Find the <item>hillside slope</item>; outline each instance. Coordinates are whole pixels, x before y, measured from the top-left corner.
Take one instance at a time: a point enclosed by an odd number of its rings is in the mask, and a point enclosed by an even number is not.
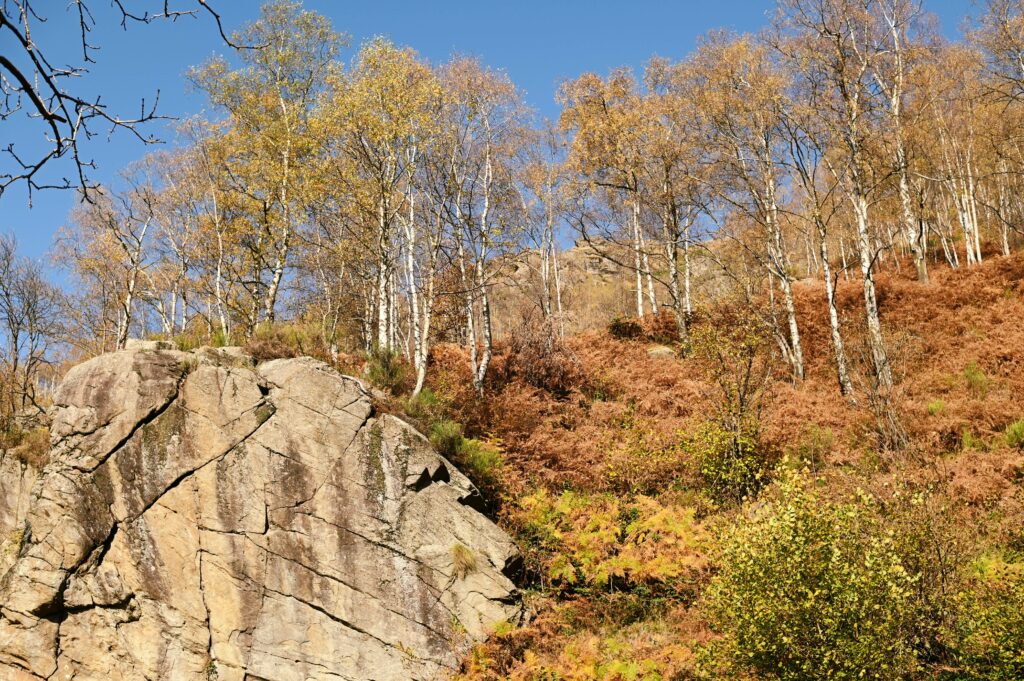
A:
[[[849,401],[838,394],[821,284],[802,282],[796,292],[808,369],[807,379],[796,385],[767,338],[757,341],[748,378],[755,387],[739,445],[721,432],[722,415],[731,409],[721,383],[735,380],[736,362],[723,369],[714,350],[735,341],[743,316],[722,306],[699,315],[694,352],[676,353],[670,320],[649,320],[644,327],[585,331],[548,350],[537,331],[516,330],[495,363],[492,394],[479,401],[467,387],[463,354],[451,346],[436,350],[431,412],[419,401],[406,406],[442,439],[455,419],[474,438],[460,462],[501,500],[494,511],[524,545],[537,617],[528,629],[506,632],[466,663],[466,678],[645,678],[809,678],[765,671],[777,662],[745,658],[736,636],[754,635],[735,613],[722,613],[721,584],[729,579],[723,555],[736,556],[738,535],[749,543],[779,519],[770,516],[796,498],[829,526],[836,542],[851,513],[876,529],[857,529],[873,543],[896,531],[904,535],[889,550],[915,596],[902,603],[887,596],[894,618],[881,638],[904,642],[886,654],[903,661],[881,677],[1018,678],[1023,620],[985,610],[984,602],[1020,603],[1024,570],[1024,405],[1024,257],[994,258],[974,269],[937,270],[927,287],[895,275],[880,278],[879,295],[886,338],[899,381],[892,394],[877,395],[870,383],[858,313],[863,311],[856,283],[840,282],[838,297],[858,394]],[[810,649],[845,645],[840,632],[831,639],[807,635]],[[843,626],[871,628],[850,608],[838,608]],[[775,535],[766,547],[779,561],[792,547]],[[787,615],[776,611],[764,627],[783,626]],[[500,453],[501,459],[478,456],[481,445]],[[902,447],[889,445],[893,429],[899,430]],[[754,602],[765,594],[746,594],[741,602]],[[866,547],[844,547],[856,557]]]

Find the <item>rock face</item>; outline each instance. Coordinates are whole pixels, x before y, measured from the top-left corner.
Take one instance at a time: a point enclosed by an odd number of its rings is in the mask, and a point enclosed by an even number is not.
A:
[[[408,425],[389,415],[377,415],[362,384],[310,359],[275,360],[258,365],[231,348],[184,353],[138,342],[127,350],[98,357],[71,370],[59,389],[52,415],[50,462],[37,479],[13,534],[13,558],[0,565],[0,678],[11,681],[43,679],[377,680],[435,679],[448,676],[473,642],[486,636],[499,622],[521,618],[521,602],[507,575],[520,558],[512,540],[474,508],[479,497],[473,485]]]

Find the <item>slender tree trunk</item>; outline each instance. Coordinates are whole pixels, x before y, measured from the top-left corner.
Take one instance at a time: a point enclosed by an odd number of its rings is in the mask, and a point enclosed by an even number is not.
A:
[[[921,228],[921,223],[914,214],[904,152],[901,147],[897,152],[899,167],[899,193],[905,232],[914,263],[918,282],[926,284],[930,281],[927,268],[926,250],[924,245],[925,235]]]
[[[481,308],[482,349],[477,367],[474,384],[478,394],[483,395],[486,374],[492,354],[493,343],[492,328],[492,320],[488,292],[484,276],[484,269],[482,260],[478,260],[476,264],[477,285],[479,289]]]
[[[893,382],[892,375],[882,333],[874,277],[874,255],[872,251],[868,223],[868,202],[862,191],[858,188],[851,197],[853,205],[858,233],[858,246],[863,282],[864,298],[869,347],[879,388],[891,389]]]
[[[641,231],[639,231],[642,259],[642,264],[646,279],[648,300],[651,310],[652,315],[656,315],[658,311],[657,303],[652,272],[646,247],[646,242]]]
[[[983,261],[980,243],[980,223],[978,217],[976,191],[976,186],[974,176],[974,172],[969,162],[968,164],[968,190],[969,208],[971,216],[975,256],[976,262],[980,264]]]
[[[388,286],[390,275],[390,240],[387,230],[386,209],[385,200],[383,196],[378,199],[378,262],[376,282],[377,314],[377,348],[382,351],[390,349],[389,319],[388,315],[389,309]]]
[[[291,137],[289,132],[285,148],[282,153],[283,163],[281,184],[279,192],[282,214],[282,222],[280,238],[277,245],[275,258],[270,285],[267,290],[265,302],[265,318],[271,325],[275,322],[277,298],[290,250],[291,234],[292,229],[291,220],[291,201],[289,193],[291,162]],[[282,98],[281,107],[287,121],[287,111]]]
[[[565,337],[565,327],[562,297],[562,288],[560,268],[558,258],[558,248],[554,241],[554,234],[552,229],[552,261],[555,290],[555,297],[557,317],[557,326],[560,339]]]
[[[474,253],[475,261],[475,281],[480,301],[482,345],[474,379],[474,384],[478,394],[483,396],[486,374],[492,354],[493,345],[492,322],[485,268],[488,251],[489,232],[490,226],[491,190],[493,175],[490,144],[486,146],[483,188],[483,203],[480,216],[478,251]],[[491,132],[488,125],[487,132]]]
[[[786,249],[778,217],[778,207],[776,201],[776,187],[771,174],[766,173],[765,193],[767,200],[766,220],[769,231],[769,246],[770,258],[776,267],[783,296],[783,303],[786,311],[793,372],[794,378],[798,381],[804,380],[804,362],[792,286],[792,277],[786,267],[785,257]]]
[[[828,252],[826,228],[819,215],[815,215],[815,220],[817,231],[821,263],[829,314],[830,329],[837,370],[837,378],[842,396],[849,396],[853,395],[853,387],[849,372],[836,301],[836,288],[832,276]]]
[[[684,343],[688,343],[688,319],[683,307],[682,293],[680,289],[678,254],[679,228],[679,219],[674,205],[669,205],[670,198],[667,183],[665,189],[666,202],[663,208],[663,238],[666,254],[666,261],[669,272],[670,295],[675,319],[677,332],[680,338]]]
[[[121,349],[125,348],[133,318],[134,299],[139,277],[142,269],[143,246],[149,223],[147,219],[143,224],[137,237],[133,236],[134,245],[130,250],[122,238],[120,242],[128,258],[129,270],[122,307],[116,343],[116,348]]]
[[[769,308],[769,316],[771,323],[772,333],[775,338],[781,354],[784,360],[792,366],[793,364],[793,358],[787,335],[783,332],[778,320],[777,305],[775,297],[775,280],[776,276],[773,268],[767,268],[768,280]]]
[[[635,280],[637,317],[642,318],[644,314],[641,246],[639,224],[639,214],[640,208],[638,199],[633,202],[633,209],[631,221],[632,226],[633,240]]]
[[[405,228],[405,259],[407,283],[407,293],[409,301],[410,321],[413,342],[412,357],[414,368],[419,371],[420,365],[421,349],[424,341],[421,328],[419,292],[417,282],[415,261],[417,243],[415,225],[415,195],[411,193],[408,199],[409,205],[409,213]]]

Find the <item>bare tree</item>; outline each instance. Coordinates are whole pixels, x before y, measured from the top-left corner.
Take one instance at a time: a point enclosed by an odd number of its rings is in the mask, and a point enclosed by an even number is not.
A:
[[[0,235],[0,373],[0,429],[8,429],[10,416],[31,406],[39,406],[37,399],[40,379],[44,369],[49,365],[59,331],[60,292],[47,282],[37,262],[16,256],[16,243],[13,237]]]
[[[96,163],[85,154],[86,142],[95,136],[125,132],[146,144],[156,143],[158,139],[144,131],[145,124],[163,118],[156,113],[159,91],[149,103],[143,98],[137,116],[123,116],[109,109],[100,92],[84,92],[75,86],[96,62],[95,56],[99,48],[89,37],[97,24],[92,2],[85,0],[49,4],[48,10],[63,3],[72,31],[79,34],[80,59],[69,65],[63,55],[55,56],[57,45],[40,44],[37,27],[53,17],[32,0],[3,0],[0,4],[0,39],[5,52],[0,55],[0,122],[18,116],[29,119],[39,127],[39,136],[28,142],[28,151],[12,142],[3,149],[7,160],[0,168],[0,196],[16,182],[27,185],[30,200],[35,190],[80,188],[88,199],[96,185],[88,176]],[[192,0],[181,7],[169,0],[149,0],[150,9],[127,8],[124,0],[113,0],[114,16],[109,21],[118,21],[124,29],[131,23],[149,23],[159,20],[173,21],[202,14],[212,17],[223,39],[230,44],[221,24],[221,17],[208,0]],[[50,179],[42,173],[43,169],[61,159],[67,159],[70,169],[60,179]]]

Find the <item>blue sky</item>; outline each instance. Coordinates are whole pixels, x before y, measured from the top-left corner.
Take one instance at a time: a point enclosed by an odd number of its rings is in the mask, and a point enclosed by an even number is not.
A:
[[[558,116],[553,94],[559,82],[587,71],[604,73],[621,64],[639,67],[654,54],[679,59],[692,50],[698,37],[715,27],[750,32],[766,24],[775,0],[502,0],[307,0],[304,5],[331,18],[336,30],[350,34],[353,46],[375,35],[387,35],[397,43],[411,46],[432,62],[441,62],[454,52],[478,56],[488,65],[504,69],[525,92],[527,101],[544,116]],[[190,91],[184,76],[188,68],[226,51],[211,20],[204,19],[131,26],[124,32],[104,0],[94,2],[97,24],[91,40],[102,47],[90,74],[79,82],[82,90],[101,92],[113,110],[129,115],[137,112],[142,96],[148,101],[160,90],[160,114],[183,118],[203,111],[203,97]],[[55,191],[36,193],[31,211],[22,188],[11,188],[0,200],[0,233],[14,232],[25,255],[43,258],[55,231],[64,223],[75,199],[72,192]],[[147,148],[122,133],[109,140],[102,134],[88,144],[86,155],[97,160],[93,179],[109,184],[121,168],[146,153]],[[75,49],[78,29],[64,2],[54,2],[50,21],[36,32],[42,46],[58,45],[67,50]],[[945,33],[954,37],[965,16],[976,9],[970,0],[925,0],[925,7],[939,16]],[[211,0],[224,17],[225,28],[232,30],[257,17],[260,3],[247,0]],[[37,128],[23,120],[0,121],[0,145],[38,135]],[[150,131],[170,141],[172,135],[157,122]],[[162,5],[154,0],[146,0],[138,5]]]

